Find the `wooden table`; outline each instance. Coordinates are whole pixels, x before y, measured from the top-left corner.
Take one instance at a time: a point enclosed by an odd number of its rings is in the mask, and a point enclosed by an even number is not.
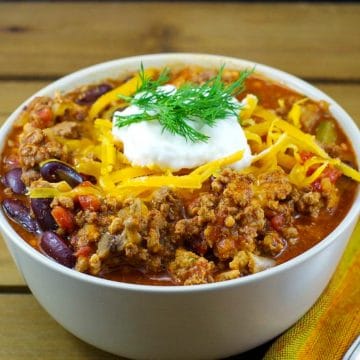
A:
[[[276,67],[299,76],[319,87],[337,100],[360,125],[360,4],[258,3],[252,4],[228,2],[166,2],[84,3],[17,2],[13,3],[0,3],[0,118],[1,122],[24,100],[35,91],[52,81],[70,72],[95,63],[131,55],[164,52],[200,52],[221,54],[244,58]],[[16,268],[2,240],[0,240],[0,359],[114,359],[118,358],[87,345],[67,332],[46,314],[31,294]],[[267,348],[263,346],[241,357],[245,359],[260,359]]]

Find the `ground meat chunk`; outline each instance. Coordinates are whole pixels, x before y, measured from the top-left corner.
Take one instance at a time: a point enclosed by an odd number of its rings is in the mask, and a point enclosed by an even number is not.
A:
[[[162,243],[167,235],[168,224],[165,218],[161,212],[157,210],[153,210],[149,213],[148,228],[149,228],[148,235],[146,238],[147,244],[147,248],[150,252],[154,253],[158,253],[162,251],[163,247]]]
[[[184,244],[186,248],[201,256],[205,256],[209,250],[221,261],[232,261],[239,253],[261,251],[275,255],[279,253],[286,244],[281,231],[286,228],[293,228],[294,204],[289,200],[292,187],[283,171],[274,171],[258,177],[241,174],[231,169],[225,169],[211,182],[210,187],[215,192],[211,193],[206,192],[199,195],[187,208],[187,218],[178,221],[175,228],[177,233],[187,240]],[[281,217],[283,225],[270,232],[271,226],[268,219],[276,216]],[[296,231],[287,231],[286,235],[290,237],[295,235]],[[267,244],[257,249],[257,243],[263,243]],[[269,209],[265,205],[269,203]]]
[[[47,159],[54,158],[61,160],[66,161],[67,157],[66,153],[63,146],[55,140],[52,140],[46,136],[43,130],[33,127],[28,123],[24,128],[24,130],[20,137],[20,144],[19,149],[20,161],[25,171],[32,168]]]
[[[216,275],[215,277],[215,281],[217,282],[221,281],[225,281],[235,279],[239,277],[240,275],[240,271],[238,270],[229,270]]]
[[[297,242],[299,233],[296,227],[292,226],[290,226],[282,229],[282,234],[287,241],[289,243],[293,245],[294,244]]]
[[[89,272],[93,275],[97,275],[100,273],[102,264],[101,260],[97,254],[92,254],[89,260]]]
[[[262,230],[265,225],[265,219],[264,210],[260,207],[258,203],[254,202],[251,205],[247,206],[243,209],[241,209],[235,217],[236,221],[239,222],[240,227],[249,227],[254,229],[258,232]]]
[[[246,251],[240,251],[234,256],[233,260],[229,263],[229,268],[233,270],[237,270],[242,274],[244,275],[248,273],[248,269],[247,268],[249,261],[249,257]]]
[[[33,181],[35,181],[39,179],[40,177],[40,172],[34,169],[30,168],[22,172],[21,180],[22,180],[27,187],[29,187]]]
[[[61,96],[61,93],[56,93],[53,106],[53,110],[56,115],[56,122],[75,121],[79,122],[83,121],[86,117],[87,111],[86,107],[75,103],[68,97]]]
[[[79,125],[77,122],[71,121],[64,121],[57,124],[50,128],[49,129],[54,135],[66,138],[72,139],[76,139],[80,137],[80,130]]]
[[[96,212],[88,210],[81,210],[77,212],[75,216],[75,221],[78,227],[82,227],[83,226],[87,223],[97,223],[98,221],[98,215]]]
[[[92,262],[78,262],[88,271],[97,273],[99,263],[103,272],[123,264],[139,267],[154,273],[162,272],[167,269],[175,283],[188,285],[233,279],[273,265],[273,261],[269,258],[278,256],[288,244],[296,241],[297,230],[293,223],[297,204],[304,196],[305,192],[294,192],[284,173],[280,171],[274,171],[258,177],[251,175],[245,175],[230,169],[225,169],[217,177],[210,180],[209,187],[217,190],[210,192],[206,191],[194,196],[193,200],[182,201],[177,194],[167,188],[162,188],[155,192],[151,201],[145,202],[139,199],[129,199],[124,202],[113,201],[111,197],[104,200],[100,214],[93,211],[79,211],[76,216],[76,223],[79,228],[75,241],[78,247],[91,246],[97,255]],[[92,227],[99,229],[96,234]]]
[[[288,178],[285,173],[281,170],[274,171],[262,174],[259,176],[258,181],[261,191],[258,192],[258,196],[262,197],[262,201],[267,200],[283,200],[287,198],[290,194],[293,188]]]
[[[214,254],[221,260],[226,260],[230,259],[234,257],[238,248],[238,244],[236,242],[238,241],[238,237],[234,236],[230,236],[232,235],[227,233],[223,232],[222,231],[222,236],[214,242],[213,249]]]
[[[100,237],[100,230],[96,225],[92,224],[86,224],[77,232],[76,237],[76,244],[75,248],[78,249],[82,247],[87,246],[88,244],[96,242]]]
[[[169,272],[173,279],[175,283],[179,284],[188,285],[202,284],[212,282],[214,281],[213,273],[215,267],[213,262],[209,261],[205,258],[201,257],[190,251],[184,250],[186,249],[179,248],[176,252],[175,260],[170,263],[168,268]]]
[[[192,218],[190,219],[182,219],[177,222],[175,226],[175,233],[181,236],[182,237],[198,235],[200,234],[203,228],[199,223],[198,219],[196,218]]]
[[[336,158],[341,158],[341,156],[345,149],[341,149],[343,148],[339,145],[337,144],[326,145],[328,144],[323,144],[323,147],[324,149],[331,157]]]
[[[265,252],[266,253],[275,256],[277,255],[285,248],[286,244],[285,240],[281,238],[281,237],[278,232],[274,231],[270,231],[272,232],[267,233],[264,238],[262,242],[262,246]]]
[[[253,190],[252,186],[253,182],[253,178],[251,176],[241,175],[237,175],[233,172],[227,171],[229,173],[231,181],[227,185],[225,189],[223,194],[225,198],[227,198],[232,201],[235,206],[245,207],[249,204],[251,199],[253,196]]]
[[[55,198],[54,199],[51,204],[51,206],[52,208],[56,206],[61,206],[65,208],[70,210],[74,210],[74,201],[72,198],[65,196],[59,196]]]
[[[155,209],[159,210],[166,219],[171,222],[175,221],[181,218],[184,211],[182,202],[175,193],[166,187],[162,187],[154,193],[151,203],[151,206]]]
[[[322,110],[317,103],[309,102],[308,103],[302,104],[301,109],[302,108],[300,121],[302,130],[308,133],[314,133],[317,125],[322,115]]]
[[[321,186],[322,190],[321,194],[324,200],[325,200],[326,206],[329,211],[333,211],[337,206],[339,201],[339,191],[337,187],[331,182],[329,178],[325,177],[326,178],[321,179]]]
[[[175,208],[164,210],[161,205],[166,203],[167,199],[178,202],[168,191],[163,201],[154,202],[154,205],[164,211],[151,207],[151,203],[147,205],[139,199],[130,199],[123,203],[122,208],[118,210],[119,203],[108,202],[102,206],[108,208],[108,212],[80,211],[75,216],[76,223],[80,228],[73,240],[73,246],[77,249],[93,243],[96,245],[95,249],[105,272],[121,263],[143,268],[153,272],[162,271],[175,256],[175,251],[177,244],[177,237],[174,233],[175,222],[168,220],[174,217],[178,218]],[[94,234],[87,231],[94,226],[99,229],[95,243],[90,237]]]
[[[26,107],[23,113],[23,118],[26,118],[28,123],[33,127],[41,129],[48,127],[53,125],[55,120],[53,114],[52,108],[53,104],[53,100],[48,97],[37,97]]]
[[[112,196],[108,196],[106,197],[105,197],[103,202],[101,206],[101,211],[104,212],[111,212],[118,211],[122,208],[123,204],[122,203],[118,198]]]
[[[295,200],[295,206],[297,211],[301,214],[309,215],[316,218],[319,214],[320,210],[323,206],[323,203],[321,199],[321,193],[314,191],[310,191],[306,189],[301,190],[295,189],[293,191],[293,198],[297,200]]]

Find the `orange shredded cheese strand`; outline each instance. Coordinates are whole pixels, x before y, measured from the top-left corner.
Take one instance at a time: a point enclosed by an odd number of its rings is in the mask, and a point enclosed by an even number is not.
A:
[[[116,149],[114,145],[114,139],[111,132],[112,128],[112,124],[110,120],[104,119],[95,119],[94,127],[99,131],[99,137],[101,152],[101,167],[100,171],[102,175],[109,174],[114,169],[116,161]]]
[[[272,111],[266,109],[261,106],[258,105],[255,110],[253,114],[254,115],[258,117],[260,117],[267,121],[271,121],[270,122],[278,118],[278,116]]]
[[[244,151],[242,150],[234,153],[226,157],[214,160],[210,162],[199,167],[193,171],[192,170],[191,175],[201,175],[203,176],[209,173],[211,174],[208,177],[215,173],[219,168],[232,164],[242,159]]]
[[[241,120],[245,120],[251,118],[252,115],[257,107],[258,99],[257,97],[251,94],[247,94],[245,98],[245,105],[241,108],[240,113],[240,118]]]
[[[100,175],[101,163],[97,161],[89,160],[85,160],[87,159],[80,161],[75,165],[75,169],[79,172],[90,175],[95,176],[97,179]]]
[[[72,198],[79,195],[87,195],[91,194],[100,196],[102,193],[100,189],[95,186],[78,186],[72,189],[65,181],[60,181],[62,182],[52,184],[54,187],[46,187],[32,188],[28,191],[31,198],[51,198],[61,196],[66,196]]]
[[[141,79],[139,74],[136,74],[135,76],[123,84],[116,88],[106,93],[98,98],[91,107],[89,113],[89,117],[92,119],[98,117],[102,110],[103,110],[109,105],[113,102],[119,101],[119,95],[128,96],[134,94],[141,84]],[[145,77],[152,77],[156,74],[154,69],[148,69],[144,71]]]
[[[155,172],[154,171],[150,169],[143,167],[135,166],[127,167],[113,172],[109,175],[110,179],[115,183],[128,179],[151,174]]]
[[[283,152],[279,152],[277,155],[277,161],[280,166],[288,170],[290,170],[295,166],[296,162],[295,158],[292,156],[288,155]]]
[[[301,106],[299,106],[308,100],[309,99],[305,98],[295,102],[290,110],[288,114],[288,119],[292,122],[295,127],[300,128],[301,126],[300,120],[301,116]]]
[[[179,188],[197,189],[201,188],[203,182],[207,180],[212,175],[222,167],[233,163],[240,160],[243,155],[243,151],[239,151],[226,157],[212,161],[199,167],[188,175],[178,176],[171,175],[138,177],[136,178],[126,180],[116,186],[117,190],[135,187],[152,188],[156,188],[164,186]]]
[[[262,140],[260,136],[258,134],[251,132],[247,130],[244,130],[245,135],[247,140],[249,141],[253,141],[257,143],[258,144],[262,144]]]
[[[272,158],[276,158],[277,153],[281,150],[285,148],[284,147],[288,145],[289,139],[288,135],[284,133],[278,139],[273,145],[267,148],[260,153],[253,156],[252,160],[252,164],[266,157],[267,159]]]
[[[117,185],[117,189],[136,187],[151,188],[156,188],[164,186],[180,188],[199,189],[202,185],[202,179],[200,175],[186,175],[182,176],[155,176],[139,177],[123,181],[121,184]]]
[[[315,137],[309,134],[304,133],[299,129],[285,121],[277,118],[274,122],[274,126],[278,127],[281,130],[286,133],[291,137],[293,142],[300,147],[306,149],[323,158],[328,159],[330,158],[328,154],[316,143]]]
[[[359,171],[356,170],[346,164],[342,162],[337,163],[339,164],[335,164],[335,165],[339,170],[343,172],[343,174],[349,177],[358,182],[360,182],[360,175]]]
[[[248,131],[252,133],[254,133],[260,136],[268,135],[267,134],[269,129],[272,123],[272,120],[269,120],[249,126],[245,128]]]

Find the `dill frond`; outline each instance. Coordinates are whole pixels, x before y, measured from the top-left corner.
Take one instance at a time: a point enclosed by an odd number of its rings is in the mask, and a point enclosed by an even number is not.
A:
[[[182,85],[175,91],[168,93],[158,88],[167,83],[169,78],[169,69],[166,68],[161,72],[156,80],[145,77],[143,65],[141,63],[140,74],[142,84],[133,97],[121,97],[131,105],[135,105],[144,111],[142,113],[126,116],[115,114],[115,123],[117,127],[122,127],[143,121],[147,121],[158,120],[163,127],[163,131],[167,131],[172,134],[182,136],[188,141],[195,142],[201,141],[206,142],[209,137],[194,128],[189,123],[196,122],[202,125],[214,126],[218,120],[223,119],[230,115],[237,115],[240,107],[233,97],[243,90],[246,79],[254,70],[246,70],[242,71],[238,79],[227,86],[222,80],[224,65],[220,68],[217,75],[211,79],[200,85],[187,83]]]

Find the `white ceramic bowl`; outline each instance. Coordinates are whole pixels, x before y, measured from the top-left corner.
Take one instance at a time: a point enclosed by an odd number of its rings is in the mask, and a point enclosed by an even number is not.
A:
[[[204,359],[224,357],[243,352],[259,345],[278,335],[297,321],[317,300],[332,276],[358,218],[360,206],[359,192],[348,215],[332,233],[317,245],[294,259],[269,270],[242,278],[219,283],[193,286],[169,287],[139,285],[114,282],[86,275],[64,267],[49,259],[29,246],[13,229],[1,211],[0,216],[0,227],[9,248],[30,289],[41,304],[58,322],[77,337],[97,347],[115,354],[138,359]],[[68,91],[82,84],[92,83],[102,79],[137,70],[141,60],[146,67],[176,64],[194,64],[212,67],[224,64],[231,68],[250,68],[256,65],[256,71],[314,99],[327,101],[333,114],[353,144],[358,160],[360,156],[360,135],[359,130],[347,113],[332,99],[316,88],[293,76],[266,66],[247,61],[219,56],[196,54],[160,54],[121,59],[93,66],[74,73],[55,82],[38,92],[34,96],[45,95],[52,96],[56,90]],[[13,123],[28,99],[8,119],[0,131],[0,143],[4,144]]]

